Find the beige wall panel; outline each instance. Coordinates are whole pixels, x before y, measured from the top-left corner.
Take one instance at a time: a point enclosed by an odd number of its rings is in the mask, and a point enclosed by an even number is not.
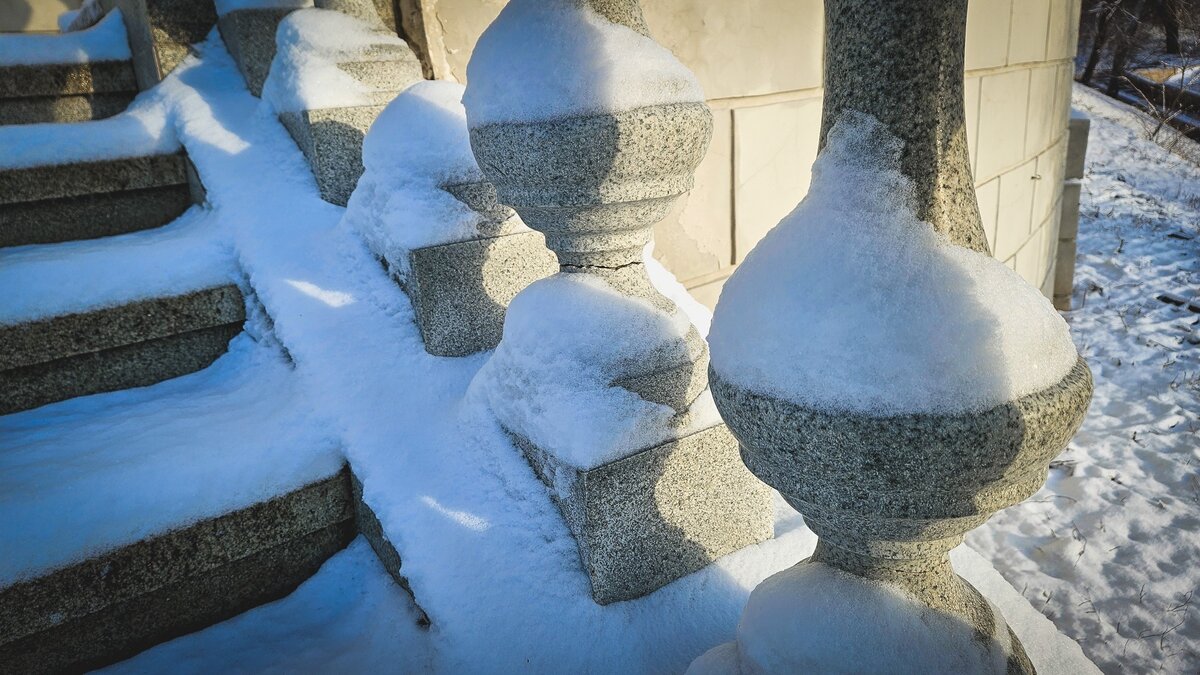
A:
[[[1076,50],[1074,36],[1077,29],[1078,19],[1078,8],[1075,0],[1051,0],[1048,21],[1048,35],[1046,59],[1050,60],[1072,58]]]
[[[812,163],[816,155],[821,114],[821,101],[818,97],[754,107],[741,108],[734,110],[734,164],[735,252],[739,262],[778,221],[792,210],[807,191]]]
[[[466,67],[479,36],[495,18],[506,3],[502,0],[436,0],[431,6],[434,17],[426,16],[424,20],[430,39],[430,49],[435,71],[439,71],[439,62],[445,64],[440,67],[449,71],[444,73],[439,72],[439,76],[455,79],[460,82],[466,82]]]
[[[655,227],[656,257],[679,278],[684,281],[711,274],[732,265],[732,200],[731,196],[732,174],[732,111],[719,109],[714,113],[714,133],[707,155],[697,170],[693,190],[678,201],[668,216]]]
[[[57,17],[63,12],[78,8],[82,0],[0,0],[0,32],[58,32]]]
[[[641,0],[645,15],[654,37],[670,50],[698,76],[707,98],[714,99],[773,93],[819,87],[822,81],[823,5],[820,0],[743,0],[714,2],[690,0]]]
[[[995,256],[1003,261],[1018,251],[1026,241],[1031,231],[1031,218],[1034,193],[1034,182],[1033,177],[1036,173],[1036,159],[1032,159],[1015,169],[1001,176],[999,180],[999,200]]]
[[[1046,60],[1046,50],[1050,4],[1051,0],[1013,0],[1012,8],[1011,31],[1009,37],[1009,45],[1008,64],[1016,64]]]
[[[1038,269],[1038,258],[1040,251],[1040,243],[1036,237],[1032,237],[1016,254],[1014,268],[1018,275],[1036,287],[1040,287],[1042,279]]]
[[[1061,196],[1064,170],[1065,154],[1065,142],[1061,141],[1037,157],[1036,174],[1039,178],[1034,183],[1034,201],[1031,221],[1039,222],[1051,216],[1054,211],[1055,201]]]
[[[1066,135],[1068,127],[1071,107],[1072,90],[1074,82],[1074,66],[1072,61],[1065,63],[1060,63],[1057,69],[1057,80],[1054,105],[1056,114],[1055,127],[1058,135]]]
[[[1002,66],[1007,63],[1009,43],[1009,28],[1012,10],[1012,0],[971,0],[968,4],[968,18],[965,51],[965,68],[969,70]]]
[[[710,309],[714,309],[719,299],[720,293],[727,278],[722,278],[716,280],[689,287],[688,291],[696,300]]]
[[[763,94],[817,87],[821,85],[822,68],[823,6],[820,0],[740,0],[736,2],[696,2],[692,0],[643,0],[642,5],[653,35],[696,73],[709,99]],[[454,79],[464,82],[467,63],[478,37],[505,5],[501,0],[437,0],[434,7],[449,70]]]
[[[1060,106],[1056,98],[1056,90],[1058,83],[1059,70],[1056,65],[1033,68],[1030,72],[1029,105],[1027,112],[1024,157],[1031,157],[1045,150],[1059,134],[1060,130],[1056,127],[1060,121]]]
[[[984,76],[981,84],[976,181],[988,180],[1024,159],[1023,154],[1026,119],[1028,109],[1030,74],[1026,69]]]

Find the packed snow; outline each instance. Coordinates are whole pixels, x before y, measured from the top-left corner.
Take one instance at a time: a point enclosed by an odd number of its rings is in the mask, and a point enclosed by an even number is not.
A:
[[[805,199],[754,248],[724,286],[709,335],[713,366],[722,377],[740,386],[814,408],[883,415],[917,413],[951,414],[984,409],[1056,385],[1074,366],[1077,355],[1066,324],[1042,294],[994,258],[954,245],[915,216],[911,182],[899,171],[900,142],[871,116],[847,113],[831,131],[825,148],[814,164],[811,186]]]
[[[473,239],[480,236],[479,225],[485,218],[445,190],[443,186],[483,181],[483,177],[471,151],[464,109],[461,103],[463,87],[456,83],[441,81],[421,81],[399,94],[383,111],[372,125],[363,142],[363,161],[365,168],[347,207],[343,222],[359,234],[374,253],[403,274],[408,268],[408,252],[413,249]]]
[[[636,364],[658,359],[674,363],[687,357],[685,338],[692,324],[682,310],[669,314],[643,300],[626,297],[594,275],[561,273],[531,284],[514,299],[507,310],[502,341],[472,382],[472,395],[482,397],[504,427],[521,435],[565,464],[580,469],[593,468],[681,435],[670,423],[676,412],[668,406],[647,401],[635,393],[612,384]],[[708,396],[695,405],[706,427],[720,422]]]
[[[998,623],[985,648],[969,624],[933,610],[900,587],[888,583],[870,581],[820,563],[808,563],[786,569],[766,579],[751,594],[737,629],[737,649],[731,654],[722,646],[687,671],[689,675],[737,675],[741,672],[781,675],[810,673],[1008,673],[1006,654],[1012,649],[1008,629]]]
[[[583,3],[575,0],[514,0],[508,3],[478,40],[467,68],[467,86],[464,102],[471,127],[500,122],[529,121],[630,110],[646,106],[704,101],[703,92],[696,77],[662,45],[630,28],[612,23]]]
[[[0,67],[15,65],[76,64],[109,61],[129,60],[131,56],[120,10],[114,10],[93,26],[83,30],[62,34],[4,34],[0,42]]]
[[[276,112],[297,112],[309,110],[366,105],[377,103],[372,96],[373,89],[337,66],[339,62],[352,60],[378,47],[407,49],[407,44],[396,35],[377,32],[368,23],[337,11],[313,8],[293,11],[280,23],[276,33],[277,51],[263,89],[263,99],[270,102]]]
[[[155,91],[151,90],[140,95],[124,112],[105,119],[68,123],[49,123],[0,126],[0,170],[47,165],[97,161],[175,152],[180,149],[179,142]]]
[[[233,340],[228,353],[207,369],[149,387],[73,399],[0,418],[0,541],[5,542],[0,562],[0,587],[123,545],[261,502],[338,472],[344,462],[334,434],[312,421],[321,415],[310,406],[282,354],[243,334]]]
[[[167,226],[111,237],[41,246],[35,245],[0,249],[0,288],[21,290],[5,294],[0,306],[0,325],[9,325],[59,315],[89,311],[155,297],[180,295],[205,288],[238,282],[241,278],[232,247],[227,239],[227,228],[202,207],[194,207]]]
[[[1083,185],[1073,308],[1066,316],[1081,352],[1093,370],[1095,389],[1088,416],[1065,452],[1052,464],[1047,485],[1032,498],[1002,512],[966,538],[969,544],[989,559],[1039,609],[1079,643],[1105,672],[1200,672],[1200,617],[1194,597],[1200,584],[1200,378],[1200,317],[1187,303],[1200,307],[1200,169],[1147,140],[1145,130],[1155,125],[1143,114],[1076,84],[1073,103],[1092,119]]]

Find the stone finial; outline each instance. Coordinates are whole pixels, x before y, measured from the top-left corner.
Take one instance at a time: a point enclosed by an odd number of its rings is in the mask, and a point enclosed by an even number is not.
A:
[[[480,167],[496,190],[499,202],[515,209],[526,225],[545,234],[547,247],[556,253],[562,273],[584,273],[598,276],[626,295],[647,300],[666,313],[679,309],[652,287],[641,259],[644,246],[651,241],[653,225],[665,217],[676,200],[692,188],[694,171],[706,153],[712,132],[712,114],[703,102],[683,102],[559,118],[483,124],[470,128],[471,144]],[[682,412],[706,387],[707,348],[694,328],[687,338],[687,361],[638,364],[615,380],[617,384]],[[649,36],[637,0],[576,0],[604,18]]]
[[[1058,382],[983,409],[960,412],[866,412],[841,405],[796,402],[777,391],[763,391],[739,381],[738,371],[709,370],[713,395],[722,416],[740,442],[742,459],[752,472],[781,493],[820,538],[812,557],[800,565],[821,565],[866,581],[915,601],[918,613],[935,615],[940,625],[965,626],[969,631],[945,631],[944,650],[973,654],[997,673],[1031,673],[1035,669],[998,611],[952,569],[947,553],[993,513],[1027,498],[1043,485],[1049,461],[1063,449],[1082,421],[1093,390],[1087,363],[1067,352]],[[904,143],[897,168],[911,184],[912,210],[954,244],[986,254],[968,162],[963,125],[962,82],[966,0],[932,4],[918,0],[827,0],[824,140],[840,117],[867,112]],[[708,673],[715,664],[740,672],[765,672],[753,649],[725,647],[696,664]],[[905,635],[872,634],[874,642],[894,643],[894,670],[911,668]],[[794,664],[828,663],[828,654],[809,653],[797,644],[784,660]],[[732,278],[721,303],[730,302],[729,288],[756,265],[751,259]],[[745,612],[758,611],[764,598],[757,590]],[[712,333],[722,332],[722,305],[718,305]],[[892,64],[904,64],[905,76],[896,77]],[[846,358],[854,358],[853,345],[847,345]],[[729,367],[722,350],[718,365]]]
[[[499,203],[513,207],[527,226],[542,233],[559,264],[559,275],[521,292],[525,296],[568,275],[595,276],[629,298],[647,301],[658,311],[675,316],[682,311],[652,286],[642,257],[654,226],[693,185],[693,172],[706,153],[713,122],[693,75],[651,39],[636,0],[520,0],[511,2],[476,47],[465,98],[472,150]],[[621,447],[603,463],[582,463],[559,454],[544,435],[536,445],[520,424],[499,420],[551,492],[575,538],[596,601],[602,604],[639,597],[706,565],[717,557],[772,536],[770,491],[741,465],[732,436],[703,405],[693,405],[707,387],[707,345],[692,325],[683,336],[616,364],[603,386],[621,388],[673,410],[666,439],[648,447]],[[577,31],[572,40],[546,40],[565,53],[539,53],[529,30],[553,31]],[[642,50],[636,56],[593,48],[606,37]],[[507,329],[493,360],[516,348]],[[549,102],[552,111],[527,109],[530,101]],[[617,90],[624,105],[596,95]],[[543,82],[545,91],[528,91],[526,82]],[[511,306],[505,324],[512,322],[520,297]],[[499,108],[504,114],[490,117],[481,111]],[[655,88],[663,79],[680,88]],[[646,341],[650,336],[632,335],[630,342]]]

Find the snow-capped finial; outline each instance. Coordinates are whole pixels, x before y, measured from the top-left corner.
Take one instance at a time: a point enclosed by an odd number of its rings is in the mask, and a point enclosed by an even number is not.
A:
[[[967,0],[825,0],[826,58],[823,142],[806,199],[753,249],[725,285],[710,328],[712,393],[721,415],[740,441],[742,461],[800,512],[819,539],[812,558],[763,582],[747,603],[735,645],[719,647],[694,663],[692,673],[926,672],[1033,673],[1035,668],[998,611],[954,571],[947,553],[994,512],[1023,500],[1043,485],[1049,461],[1063,449],[1082,421],[1092,393],[1091,372],[1075,350],[1066,325],[1043,295],[987,253],[973,190],[963,128],[962,74]],[[850,625],[855,632],[853,652],[836,647]],[[904,64],[905,78],[894,78],[893,64]]]
[[[707,404],[707,348],[694,325],[650,282],[643,256],[654,226],[693,185],[693,173],[708,149],[713,120],[694,75],[650,37],[637,0],[512,0],[478,41],[471,60],[464,99],[472,149],[485,178],[495,185],[498,201],[515,209],[528,226],[543,233],[559,262],[560,274],[526,287],[509,307],[502,341],[476,381],[489,394],[492,410],[542,476],[556,491],[592,580],[593,596],[600,603],[636,598],[702,566],[719,555],[770,536],[770,501],[737,460],[735,444],[714,416],[695,414]],[[605,461],[621,477],[587,479]],[[558,415],[553,432],[546,432],[539,415]],[[570,441],[582,429],[597,429],[580,446]],[[666,456],[676,457],[681,471],[661,471]],[[743,514],[740,527],[727,527],[731,513]],[[667,507],[654,494],[673,494]]]

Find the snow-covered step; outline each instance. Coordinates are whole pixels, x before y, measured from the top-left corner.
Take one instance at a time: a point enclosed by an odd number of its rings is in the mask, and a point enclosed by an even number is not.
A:
[[[224,353],[230,340],[240,332],[245,318],[244,300],[236,285],[226,284],[178,295],[148,299],[110,307],[0,327],[0,415],[28,409],[74,397],[151,384],[203,369]]]
[[[0,287],[6,291],[0,304],[0,412],[8,413],[79,395],[150,384],[203,368],[223,353],[231,337],[241,331],[246,307],[236,284],[241,275],[212,211],[195,207],[174,224],[158,229],[89,241],[0,249]]]
[[[290,592],[354,537],[355,510],[350,478],[337,442],[306,397],[283,353],[243,335],[233,341],[228,354],[204,371],[150,387],[73,400],[0,418],[0,584],[0,663],[6,672],[75,672],[112,663],[165,640],[208,626]]]
[[[175,219],[193,203],[202,200],[202,188],[182,148],[159,117],[127,113],[103,120],[66,124],[23,125],[0,128],[0,232],[0,247],[96,238],[161,226]]]
[[[124,110],[138,90],[123,23],[118,11],[85,30],[64,34],[0,35],[0,125],[79,121],[105,118]]]

